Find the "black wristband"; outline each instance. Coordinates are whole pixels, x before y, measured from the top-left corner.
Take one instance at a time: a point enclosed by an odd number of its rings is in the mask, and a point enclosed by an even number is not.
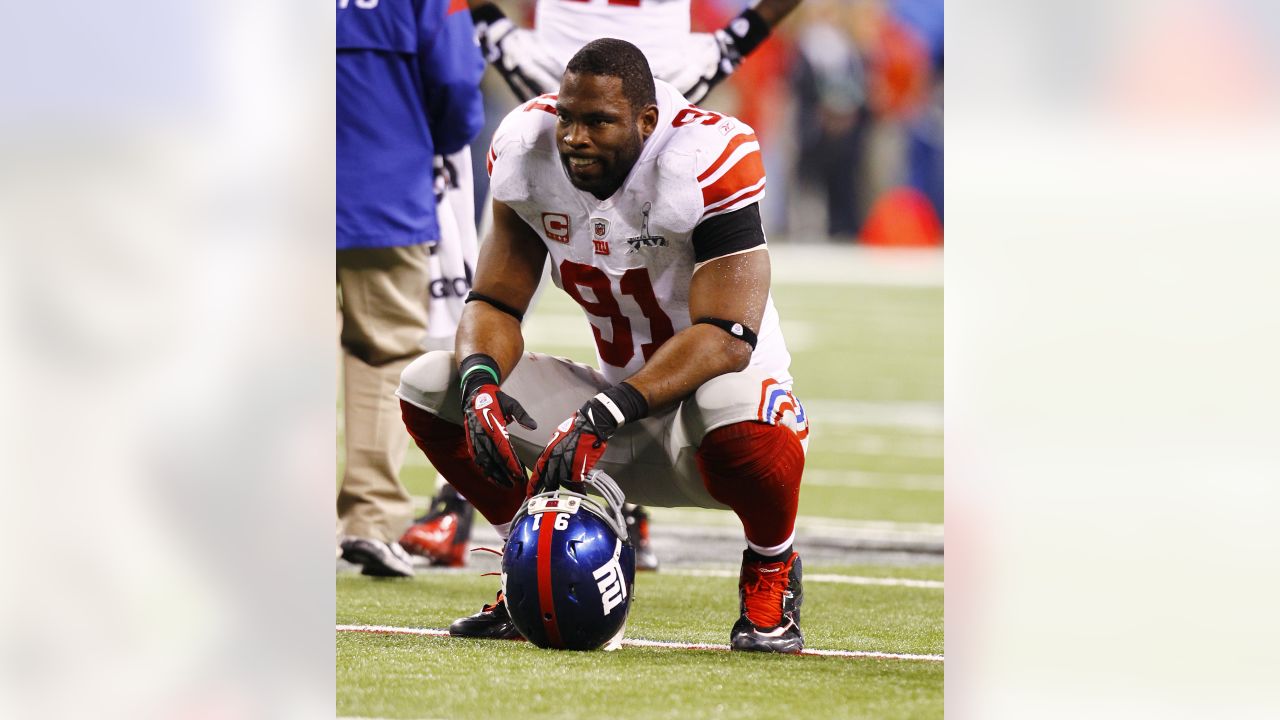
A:
[[[491,297],[472,290],[468,294],[464,301],[464,304],[476,301],[481,301],[515,318],[518,322],[522,322],[523,318],[523,314],[510,305]]]
[[[500,374],[497,363],[492,357],[482,353],[475,353],[464,359],[459,367],[461,378],[461,395],[464,409],[468,399],[475,390],[484,385],[491,384],[500,384]]]
[[[621,382],[601,392],[586,402],[579,411],[593,433],[604,440],[608,440],[622,424],[640,419],[648,414],[648,404],[642,394],[627,382]]]
[[[605,390],[603,394],[610,398],[623,414],[625,422],[632,422],[647,416],[649,409],[647,401],[641,393],[628,383],[623,381]]]
[[[748,8],[725,27],[726,31],[733,37],[736,48],[744,58],[758,47],[769,35],[771,30],[768,24],[759,13],[752,8]]]
[[[493,3],[484,3],[484,4],[471,10],[473,21],[477,25],[482,23],[493,24],[506,17],[502,10]]]

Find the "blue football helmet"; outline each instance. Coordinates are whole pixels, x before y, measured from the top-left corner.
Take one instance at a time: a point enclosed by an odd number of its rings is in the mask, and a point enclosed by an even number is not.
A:
[[[540,493],[529,498],[514,517],[502,560],[503,598],[512,622],[525,638],[538,647],[580,650],[614,649],[620,645],[632,597],[635,572],[635,551],[628,539],[622,508],[625,498],[615,482],[600,470],[589,473],[580,493],[562,488]],[[584,493],[589,487],[604,499],[604,506]]]

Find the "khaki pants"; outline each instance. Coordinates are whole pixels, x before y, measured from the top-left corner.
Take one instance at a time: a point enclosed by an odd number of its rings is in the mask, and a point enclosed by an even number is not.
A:
[[[412,500],[398,478],[409,438],[401,420],[396,391],[401,371],[422,352],[426,332],[428,287],[430,280],[427,245],[337,251],[337,284],[344,393],[346,468],[336,504],[341,534],[377,539],[386,542],[396,541],[412,520]]]

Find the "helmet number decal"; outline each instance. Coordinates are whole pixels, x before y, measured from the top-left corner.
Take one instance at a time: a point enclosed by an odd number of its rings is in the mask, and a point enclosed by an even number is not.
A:
[[[555,518],[553,529],[562,531],[568,529],[569,525],[569,513],[557,512]],[[533,515],[532,529],[536,531],[540,529],[541,521],[543,514]]]

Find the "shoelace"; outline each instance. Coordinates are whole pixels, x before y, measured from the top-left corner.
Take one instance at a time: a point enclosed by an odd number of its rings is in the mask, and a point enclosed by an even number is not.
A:
[[[502,604],[502,592],[499,591],[493,604],[487,604],[482,608],[482,612],[491,612],[496,608]],[[485,547],[476,547],[469,550],[472,552],[482,551],[491,553],[501,558],[503,554],[501,551]],[[480,577],[493,576],[501,576],[500,572],[493,571],[482,573]]]
[[[785,563],[761,563],[752,570],[756,578],[744,586],[744,602],[746,614],[749,620],[759,628],[774,628],[782,622],[783,598],[787,588],[787,571]]]

